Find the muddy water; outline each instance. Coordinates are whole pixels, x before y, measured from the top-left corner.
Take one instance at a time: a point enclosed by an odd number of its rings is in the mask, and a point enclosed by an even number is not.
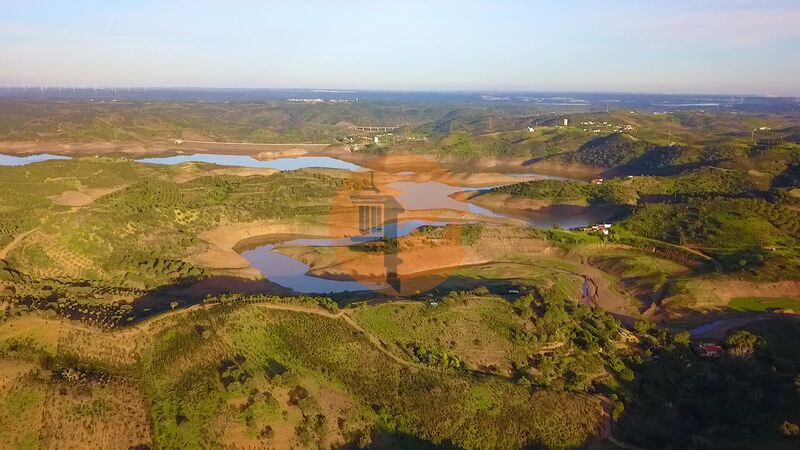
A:
[[[594,206],[555,205],[535,210],[527,210],[499,207],[482,207],[466,202],[456,200],[450,196],[461,191],[475,191],[491,189],[491,187],[481,188],[467,188],[449,185],[437,182],[408,182],[404,181],[391,183],[388,187],[402,192],[396,198],[406,210],[448,209],[473,213],[495,218],[513,218],[523,220],[533,227],[546,228],[551,228],[555,226],[566,229],[577,228],[608,221],[624,211],[623,207]]]
[[[394,182],[387,186],[399,192],[394,198],[408,211],[439,209],[449,209],[474,213],[490,217],[510,217],[523,219],[533,226],[548,228],[557,225],[563,228],[572,228],[605,221],[619,213],[618,208],[587,208],[565,205],[555,206],[536,211],[488,209],[453,199],[450,195],[466,189],[431,181],[427,182]],[[355,242],[348,238],[332,239],[322,238],[318,239],[297,239],[276,244],[265,245],[242,253],[252,266],[259,270],[272,281],[300,293],[333,293],[364,290],[379,290],[387,287],[381,283],[364,283],[352,281],[329,280],[307,275],[309,266],[288,256],[272,251],[279,245],[319,246],[323,247],[351,245]],[[423,225],[442,226],[456,222],[412,220],[398,223],[398,236],[408,235]]]
[[[526,221],[530,226],[540,228],[549,228],[558,227],[564,229],[570,229],[588,226],[593,224],[609,222],[625,211],[626,207],[612,206],[591,206],[587,207],[571,205],[553,205],[535,210],[526,210],[498,207],[492,207],[493,212],[502,216],[520,219]]]

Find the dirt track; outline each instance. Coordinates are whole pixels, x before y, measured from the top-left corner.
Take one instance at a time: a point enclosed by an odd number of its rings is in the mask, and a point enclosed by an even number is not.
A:
[[[16,236],[13,241],[6,245],[4,248],[0,249],[0,260],[5,259],[10,252],[23,240],[32,233],[38,229],[34,228],[35,229],[28,230]]]

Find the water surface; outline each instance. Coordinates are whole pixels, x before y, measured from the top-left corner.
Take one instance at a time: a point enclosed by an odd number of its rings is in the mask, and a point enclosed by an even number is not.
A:
[[[385,289],[387,285],[383,283],[372,283],[353,281],[331,280],[308,275],[310,267],[304,263],[293,258],[274,251],[279,245],[318,246],[324,247],[347,246],[371,240],[377,240],[381,238],[377,233],[363,238],[302,238],[289,240],[281,243],[260,246],[253,249],[241,252],[242,256],[271,281],[298,293],[311,294],[335,293]],[[454,222],[431,221],[421,220],[410,220],[397,222],[397,237],[405,236],[424,226],[443,226]]]
[[[240,253],[250,262],[253,267],[258,269],[271,281],[296,292],[308,294],[315,293],[319,294],[345,292],[349,292],[383,289],[385,285],[378,283],[364,283],[356,281],[348,281],[332,280],[306,275],[311,267],[290,257],[274,251],[276,243]]]
[[[516,177],[534,177],[541,180],[547,180],[568,181],[577,181],[573,178],[567,177],[562,176],[548,175],[537,173],[508,173],[508,175]]]
[[[50,154],[39,154],[24,156],[19,156],[0,154],[0,166],[20,166],[50,160],[62,160],[71,159],[70,157]]]
[[[509,217],[524,220],[532,227],[543,228],[555,228],[570,229],[586,227],[597,223],[608,223],[625,211],[626,207],[614,206],[586,206],[564,205],[554,205],[534,210],[529,210],[501,207],[492,207],[493,212]]]
[[[448,209],[473,213],[495,218],[503,218],[508,217],[492,210],[466,202],[459,201],[449,197],[453,194],[466,190],[478,190],[491,188],[468,188],[448,185],[443,183],[433,181],[421,182],[400,181],[388,184],[387,187],[401,192],[394,198],[408,211],[413,211],[435,209]]]
[[[255,168],[266,168],[284,171],[290,171],[308,168],[325,168],[355,171],[363,170],[361,166],[341,160],[329,157],[302,157],[280,158],[262,161],[246,155],[204,154],[191,154],[166,157],[145,158],[137,160],[137,162],[153,164],[175,165],[190,162],[199,162],[219,165]]]

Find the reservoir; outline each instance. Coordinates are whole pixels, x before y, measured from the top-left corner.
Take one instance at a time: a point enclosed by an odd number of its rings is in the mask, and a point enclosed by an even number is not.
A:
[[[71,159],[70,157],[50,154],[39,154],[24,156],[19,156],[0,154],[0,166],[20,166],[51,160],[64,160]]]
[[[284,171],[289,171],[307,168],[320,168],[339,169],[351,171],[359,171],[364,169],[358,165],[330,157],[302,157],[280,158],[269,160],[259,160],[250,156],[215,154],[194,154],[190,155],[180,155],[165,157],[144,158],[136,161],[141,163],[173,165],[190,162],[198,162],[228,166],[255,168],[266,168]]]

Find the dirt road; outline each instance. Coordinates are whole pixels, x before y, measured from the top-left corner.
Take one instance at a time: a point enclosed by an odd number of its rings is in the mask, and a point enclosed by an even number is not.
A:
[[[13,241],[6,245],[4,248],[0,249],[0,260],[5,259],[10,252],[23,240],[32,233],[38,229],[36,228],[23,232],[16,236]]]

